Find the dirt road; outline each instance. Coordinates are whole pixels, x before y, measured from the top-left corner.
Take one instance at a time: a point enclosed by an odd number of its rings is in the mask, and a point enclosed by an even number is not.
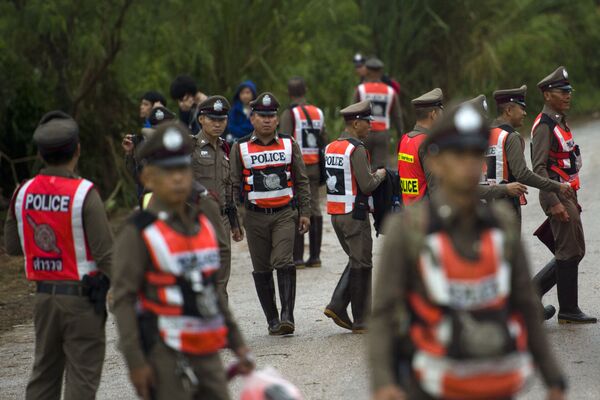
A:
[[[275,338],[266,336],[266,324],[252,284],[250,260],[245,242],[234,245],[232,275],[229,288],[232,306],[247,340],[260,366],[273,366],[299,386],[306,399],[368,399],[368,373],[364,355],[364,337],[347,333],[336,326],[321,314],[346,263],[346,259],[326,216],[323,250],[323,268],[299,271],[296,307],[297,332],[293,337]],[[598,177],[600,158],[593,152],[600,147],[600,121],[582,124],[573,130],[585,156],[580,199],[584,209],[583,220],[586,234],[587,254],[581,265],[580,280],[580,303],[584,311],[600,316],[600,272],[598,264],[600,260],[600,181]],[[546,323],[552,344],[569,378],[569,399],[584,400],[600,399],[600,325],[578,326],[559,326],[555,319]],[[32,362],[33,346],[32,325],[26,323],[0,335],[0,399],[22,399]],[[111,319],[107,326],[108,339],[106,360],[98,399],[134,399],[135,395],[129,383],[122,360],[116,349],[115,329]],[[523,236],[534,271],[542,267],[550,257],[550,252],[530,235],[544,218],[538,203],[536,190],[530,190],[529,205],[524,208]],[[545,393],[541,381],[537,379],[519,399],[545,399]],[[381,241],[375,238],[374,256],[377,263]],[[556,304],[556,295],[554,290],[546,296],[546,302]],[[239,390],[240,381],[232,384],[233,398]],[[225,360],[232,360],[228,354]]]

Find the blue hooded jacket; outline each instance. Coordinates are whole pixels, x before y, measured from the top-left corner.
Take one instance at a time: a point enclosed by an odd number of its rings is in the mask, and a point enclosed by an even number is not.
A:
[[[228,142],[236,141],[241,138],[248,135],[253,132],[254,128],[249,119],[244,112],[244,106],[239,97],[241,90],[247,87],[253,92],[253,100],[257,95],[256,85],[252,81],[248,80],[241,83],[236,90],[236,91],[233,101],[233,105],[229,112],[228,119],[228,125],[227,129],[229,134],[227,136],[231,135],[231,138],[228,137]]]

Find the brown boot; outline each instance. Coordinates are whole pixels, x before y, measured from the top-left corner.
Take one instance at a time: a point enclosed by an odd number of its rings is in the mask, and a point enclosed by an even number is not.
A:
[[[325,309],[324,314],[333,320],[335,324],[345,329],[352,330],[352,322],[349,317],[347,312],[347,308],[350,302],[350,288],[349,265],[347,265],[335,289],[330,302]]]
[[[304,235],[298,233],[298,228],[296,227],[294,242],[293,253],[294,264],[297,269],[301,269],[305,268],[305,263],[303,259],[304,247]]]

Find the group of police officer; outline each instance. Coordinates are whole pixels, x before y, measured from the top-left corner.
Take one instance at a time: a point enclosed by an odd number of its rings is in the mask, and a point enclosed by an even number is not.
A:
[[[35,317],[36,346],[34,367],[26,398],[59,398],[65,373],[65,399],[95,398],[104,358],[105,300],[110,276],[112,304],[122,351],[137,393],[145,399],[228,399],[226,375],[217,351],[228,346],[238,357],[237,371],[248,374],[255,365],[229,309],[227,291],[231,260],[231,240],[247,240],[256,292],[266,318],[268,335],[293,335],[297,268],[319,267],[323,220],[320,210],[319,186],[326,184],[328,213],[340,244],[349,258],[324,313],[339,327],[364,334],[370,314],[368,345],[374,398],[506,399],[517,394],[536,365],[541,371],[552,399],[563,399],[567,384],[547,344],[539,295],[558,285],[559,322],[596,323],[578,308],[577,267],[585,252],[577,195],[581,154],[565,119],[573,90],[562,66],[538,83],[546,105],[534,123],[532,146],[533,173],[524,161],[524,142],[517,131],[525,116],[525,87],[494,92],[499,115],[490,127],[483,95],[445,110],[442,91],[437,88],[413,100],[417,122],[414,130],[402,136],[398,146],[398,172],[405,211],[386,219],[385,239],[371,307],[372,245],[370,221],[371,195],[391,175],[385,168],[392,120],[402,131],[397,94],[381,80],[383,62],[373,59],[367,61],[368,77],[356,90],[356,103],[340,110],[346,129],[327,145],[323,111],[306,101],[306,85],[300,77],[287,82],[291,104],[278,119],[280,103],[271,92],[261,93],[251,104],[252,133],[229,148],[222,138],[230,103],[223,96],[209,96],[194,107],[200,131],[196,135],[160,102],[154,103],[142,138],[125,137],[123,145],[139,187],[140,207],[127,221],[114,243],[102,203],[92,183],[75,175],[80,148],[77,122],[60,111],[43,116],[33,138],[48,167],[16,189],[5,226],[6,249],[11,254],[24,254],[27,278],[37,282]],[[540,188],[540,205],[549,218],[543,234],[555,257],[532,282],[520,240],[520,207],[525,201],[526,185]],[[309,232],[309,260],[303,260],[303,235]],[[546,306],[543,317],[550,318],[555,309]],[[276,308],[276,285],[282,309]]]

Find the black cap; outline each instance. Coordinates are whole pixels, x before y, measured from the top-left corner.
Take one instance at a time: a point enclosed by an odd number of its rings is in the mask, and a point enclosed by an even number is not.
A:
[[[340,113],[346,121],[357,120],[357,119],[372,120],[372,109],[370,100],[365,100],[358,103],[353,104],[341,110]]]
[[[498,106],[499,105],[509,103],[515,103],[525,108],[526,107],[526,103],[525,99],[527,90],[527,86],[523,84],[520,88],[508,89],[503,89],[494,91],[493,95]]]
[[[490,127],[485,117],[479,108],[468,102],[465,102],[450,110],[443,115],[441,119],[432,129],[425,142],[426,147],[430,153],[437,153],[445,149],[474,149],[482,152],[489,147],[489,141]]]
[[[561,66],[554,71],[550,74],[541,80],[537,85],[540,90],[545,91],[553,89],[565,90],[572,91],[573,89],[568,79],[568,73],[565,67]]]
[[[230,108],[230,104],[225,97],[216,95],[217,96],[210,96],[199,105],[198,110],[200,115],[206,115],[213,119],[226,119]]]
[[[154,134],[144,142],[139,151],[139,157],[144,164],[165,167],[178,167],[191,165],[191,155],[193,148],[193,143],[190,130],[178,121],[176,122],[167,122],[159,125]]]
[[[280,104],[277,99],[272,93],[268,92],[264,92],[259,95],[254,101],[250,102],[250,104],[252,111],[262,115],[276,115],[278,111]]]
[[[70,148],[79,141],[79,127],[75,120],[70,116],[62,111],[57,110],[49,112],[42,117],[33,135],[33,140],[40,150],[42,152],[46,154],[65,149]]]
[[[168,121],[176,119],[176,115],[165,107],[160,106],[153,109],[152,110],[148,120],[151,126],[155,127],[162,123]]]

